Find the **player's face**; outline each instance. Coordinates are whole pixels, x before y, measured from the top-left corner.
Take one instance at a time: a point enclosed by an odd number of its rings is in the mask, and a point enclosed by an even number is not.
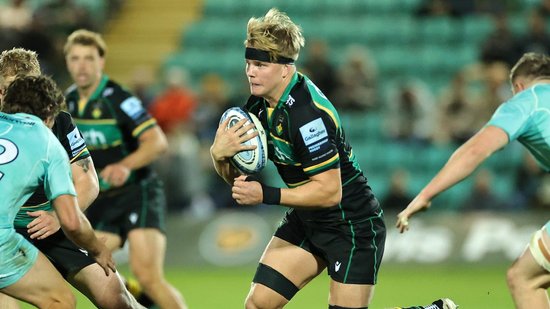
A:
[[[270,97],[277,99],[276,95],[280,90],[281,96],[285,86],[283,77],[286,70],[285,65],[246,59],[246,72],[249,83],[250,89],[252,95],[265,98]]]
[[[102,74],[104,66],[104,58],[100,57],[98,49],[92,45],[91,46],[76,44],[69,48],[66,57],[66,64],[71,77],[79,89],[88,89],[97,86]]]

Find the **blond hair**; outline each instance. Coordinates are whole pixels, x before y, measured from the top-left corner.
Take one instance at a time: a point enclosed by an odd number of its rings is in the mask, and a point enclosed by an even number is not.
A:
[[[0,78],[6,79],[10,77],[21,75],[26,76],[32,75],[33,76],[37,76],[41,74],[40,66],[36,52],[28,50],[21,48],[15,48],[3,51],[0,55]]]
[[[523,55],[513,67],[510,72],[510,81],[513,82],[516,78],[521,76],[529,79],[542,78],[550,78],[550,57],[543,54],[541,54],[530,52]]]
[[[107,49],[106,44],[101,35],[98,33],[83,29],[79,29],[70,34],[68,37],[64,47],[64,52],[66,56],[70,48],[74,45],[95,46],[97,49],[100,57],[104,57],[106,53]]]
[[[252,18],[248,21],[247,28],[247,38],[244,42],[245,46],[254,48],[268,52],[272,61],[275,62],[280,57],[290,58],[296,61],[299,55],[300,48],[304,46],[305,41],[301,32],[301,28],[297,25],[284,13],[275,8],[271,8],[264,17],[256,18]]]

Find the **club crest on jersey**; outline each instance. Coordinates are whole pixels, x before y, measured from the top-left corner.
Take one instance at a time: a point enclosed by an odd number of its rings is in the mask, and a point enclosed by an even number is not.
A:
[[[93,107],[91,114],[94,119],[98,119],[101,118],[102,114],[102,110],[101,107],[99,103],[96,103]]]
[[[277,119],[276,126],[275,125],[276,134],[277,136],[281,136],[283,132],[283,127],[284,117],[283,115],[279,115]]]

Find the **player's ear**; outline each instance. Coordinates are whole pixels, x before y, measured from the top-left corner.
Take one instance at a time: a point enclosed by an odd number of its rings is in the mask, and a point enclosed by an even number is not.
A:
[[[282,77],[284,79],[286,79],[287,75],[288,77],[289,71],[289,65],[285,64],[283,64],[283,68]]]

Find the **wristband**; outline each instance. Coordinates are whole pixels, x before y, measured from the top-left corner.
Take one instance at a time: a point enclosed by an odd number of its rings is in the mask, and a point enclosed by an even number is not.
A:
[[[262,189],[263,193],[263,198],[262,202],[266,204],[275,205],[280,205],[281,193],[281,189],[261,184]]]

